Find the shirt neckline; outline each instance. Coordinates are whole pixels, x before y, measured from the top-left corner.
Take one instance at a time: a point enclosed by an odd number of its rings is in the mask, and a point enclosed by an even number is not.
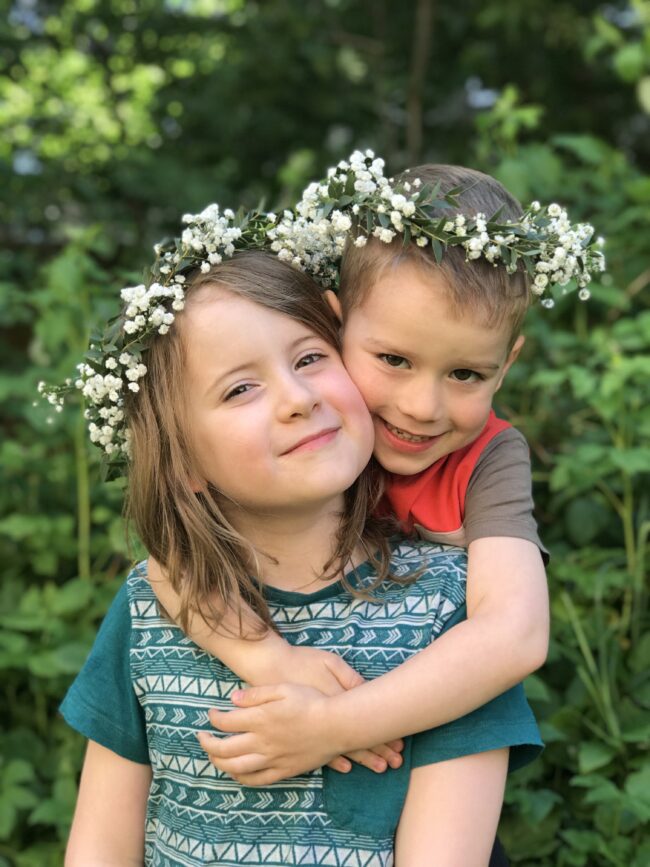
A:
[[[263,593],[267,601],[292,606],[299,606],[326,599],[338,595],[342,590],[346,590],[343,580],[340,579],[318,590],[307,593],[285,590],[269,585],[262,585]],[[354,585],[364,582],[373,570],[371,563],[367,560],[345,573],[349,584]]]

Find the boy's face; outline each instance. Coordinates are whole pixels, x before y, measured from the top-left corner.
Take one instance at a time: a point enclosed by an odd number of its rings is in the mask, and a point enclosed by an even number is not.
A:
[[[376,437],[374,455],[388,472],[405,475],[419,473],[441,458],[469,444],[479,435],[486,423],[494,395],[523,344],[524,337],[519,337],[509,352],[508,346],[511,335],[508,323],[491,329],[469,313],[454,315],[448,301],[444,278],[407,262],[390,269],[367,291],[362,303],[351,311],[344,325],[343,356],[348,371],[364,398],[373,418]]]

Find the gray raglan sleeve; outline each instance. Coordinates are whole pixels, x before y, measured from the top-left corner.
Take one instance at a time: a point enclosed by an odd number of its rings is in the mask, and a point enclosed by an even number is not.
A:
[[[476,539],[497,536],[522,538],[531,541],[539,548],[545,562],[548,562],[548,554],[539,537],[533,511],[531,468],[528,444],[522,434],[514,428],[509,428],[499,434],[490,442],[482,453],[471,477],[466,494],[464,526],[468,545]]]

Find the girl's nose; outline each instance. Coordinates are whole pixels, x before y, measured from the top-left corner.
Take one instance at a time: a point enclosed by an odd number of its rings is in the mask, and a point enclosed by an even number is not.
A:
[[[290,375],[281,383],[281,390],[278,402],[278,415],[283,420],[289,420],[293,418],[309,416],[320,402],[317,392],[308,380],[301,376]]]

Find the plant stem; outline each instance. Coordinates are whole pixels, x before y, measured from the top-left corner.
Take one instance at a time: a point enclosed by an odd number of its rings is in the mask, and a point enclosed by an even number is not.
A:
[[[88,462],[86,447],[86,426],[82,408],[81,407],[74,435],[75,462],[77,489],[78,544],[78,573],[80,578],[90,579],[90,496]]]

